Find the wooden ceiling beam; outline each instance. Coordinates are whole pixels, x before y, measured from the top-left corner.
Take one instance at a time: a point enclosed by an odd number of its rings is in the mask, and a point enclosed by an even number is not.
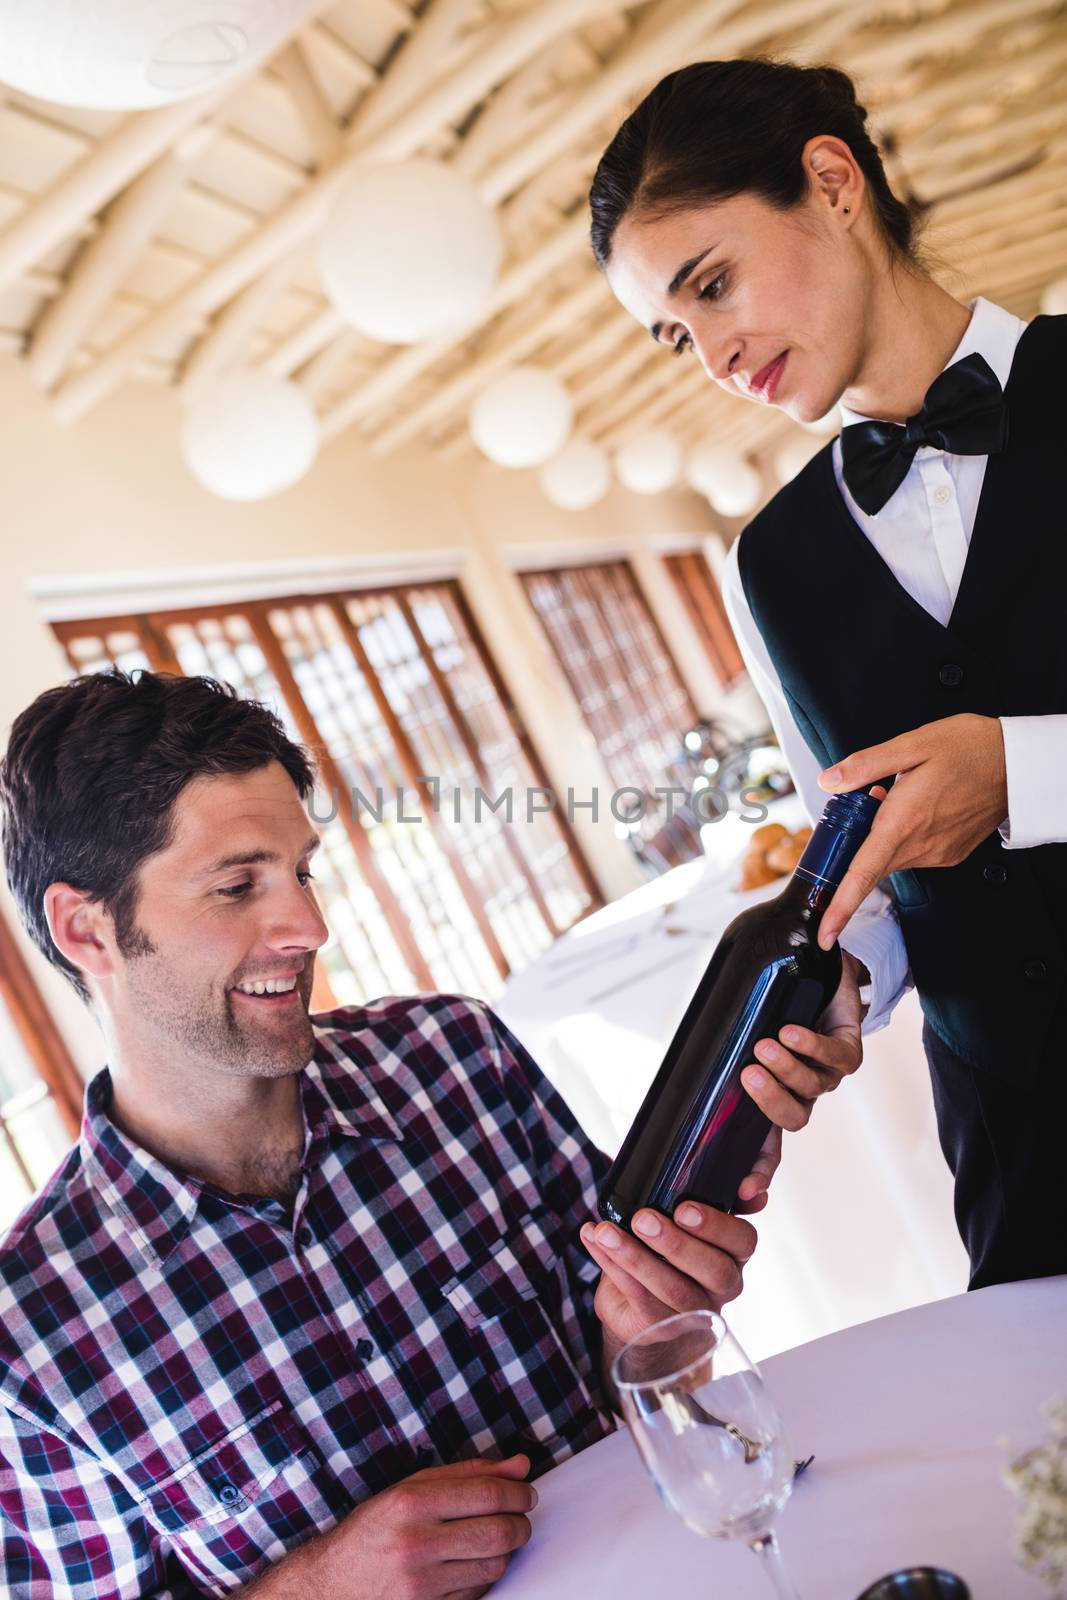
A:
[[[501,203],[554,157],[566,153],[597,123],[640,88],[689,59],[696,44],[703,39],[713,40],[717,54],[737,54],[759,37],[810,13],[810,0],[778,0],[763,7],[761,13],[734,18],[732,14],[747,11],[737,0],[661,0],[620,44],[591,81],[576,92],[570,107],[553,119],[540,136],[507,153],[485,171],[479,183],[480,192],[492,203]]]
[[[187,101],[132,115],[64,174],[0,234],[0,291],[64,240],[75,234],[83,223],[164,154],[222,98],[213,96],[210,109],[201,100]]]
[[[27,349],[27,363],[32,380],[42,389],[50,390],[61,377],[70,360],[142,252],[196,162],[207,148],[215,132],[210,122],[201,122],[186,130],[173,149],[148,168],[112,203],[95,238],[84,246],[69,273],[64,292],[45,309],[32,330]]]
[[[509,268],[501,277],[484,312],[471,324],[445,337],[405,349],[385,362],[371,377],[325,415],[323,422],[324,437],[332,438],[353,422],[363,419],[385,402],[391,400],[416,376],[426,370],[521,296],[537,289],[547,276],[586,245],[588,232],[588,215],[583,211],[567,221],[542,247]]]
[[[499,87],[485,105],[453,156],[451,164],[462,174],[475,181],[501,147],[516,141],[516,128],[543,87],[559,57],[564,41],[556,40],[540,52],[517,73]]]
[[[111,392],[123,377],[131,362],[184,332],[194,316],[208,316],[279,258],[309,238],[321,224],[329,205],[354,170],[367,162],[405,158],[516,70],[562,32],[578,25],[588,14],[605,8],[605,0],[539,0],[538,4],[516,16],[483,55],[421,95],[389,126],[347,146],[345,155],[278,210],[253,237],[240,242],[197,279],[175,295],[140,328],[120,340],[85,373],[62,384],[56,392],[56,409],[65,420],[73,420]]]
[[[315,152],[317,168],[328,166],[339,158],[344,144],[344,136],[311,68],[301,41],[296,39],[276,57],[272,65],[275,73],[285,86]]]
[[[841,64],[849,74],[873,81],[904,70],[912,64],[942,53],[951,59],[963,52],[975,52],[980,39],[996,28],[1017,24],[1028,17],[1058,10],[1059,0],[972,0],[964,12],[956,6],[940,7],[934,15],[903,25],[887,38],[851,49],[845,43],[841,51]]]
[[[470,401],[497,375],[524,361],[558,332],[582,322],[599,302],[603,286],[595,279],[586,279],[575,289],[560,297],[552,307],[535,321],[465,365],[464,370],[442,383],[431,397],[421,404],[406,410],[402,418],[385,428],[373,441],[375,453],[385,453],[406,443],[425,429],[433,427]]]
[[[0,237],[0,289],[58,245],[179,140],[195,123],[215,114],[219,106],[263,66],[262,61],[233,77],[217,90],[159,108],[133,113],[57,180],[45,194],[36,200],[28,211],[9,224]],[[307,11],[293,23],[290,35],[307,25]],[[309,11],[312,16],[332,0],[314,0]]]
[[[1067,55],[1067,45],[1050,31],[1048,38],[1039,45],[1012,56],[1003,56],[991,64],[984,61],[978,66],[956,70],[945,76],[936,77],[925,87],[879,110],[878,117],[879,126],[892,128],[908,143],[913,136],[909,131],[926,116],[935,115],[941,117],[972,106],[991,93],[995,96],[1006,80],[1028,70],[1036,71],[1040,78],[1052,73]]]
[[[179,386],[182,399],[187,405],[202,396],[218,377],[234,364],[246,347],[262,316],[281,290],[293,266],[293,258],[284,258],[221,309],[205,333],[184,361]]]
[[[300,373],[300,382],[316,404],[321,395],[331,387],[351,355],[358,338],[352,330],[345,328],[338,333],[324,346],[316,351],[308,360]]]
[[[236,361],[291,274],[298,252],[278,259],[263,275],[255,278],[221,307],[203,337],[194,347],[184,363],[180,387],[184,401],[188,403],[204,393],[209,385]],[[296,39],[272,62],[272,69],[289,93],[295,109],[315,149],[318,167],[328,166],[340,159],[344,146],[344,135],[310,66],[300,40]]]
[[[417,27],[408,32],[386,72],[357,108],[349,124],[349,138],[353,142],[368,138],[385,128],[406,110],[436,76],[439,62],[470,13],[472,0],[429,0]]]
[[[258,364],[264,370],[278,376],[290,376],[315,356],[329,347],[330,343],[351,330],[331,303],[326,303],[277,344]],[[255,280],[244,293],[249,293],[254,286]]]

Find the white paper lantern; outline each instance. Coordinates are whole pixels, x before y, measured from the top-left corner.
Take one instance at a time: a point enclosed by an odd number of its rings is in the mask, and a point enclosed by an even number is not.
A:
[[[0,79],[9,86],[40,99],[65,105],[112,109],[140,109],[158,106],[203,92],[268,55],[311,9],[310,0],[3,0],[0,21]]]
[[[624,486],[633,492],[648,494],[664,492],[676,484],[682,469],[682,449],[677,439],[665,430],[651,429],[628,440],[616,453],[615,462],[617,476]]]
[[[289,380],[266,374],[236,374],[215,382],[186,412],[181,431],[182,452],[189,469],[204,486],[222,498],[239,501],[258,500],[282,491],[302,478],[315,459],[319,443],[319,427],[315,409],[303,388]]]
[[[478,447],[489,459],[502,466],[520,468],[538,466],[556,456],[567,442],[573,425],[573,403],[564,385],[551,373],[532,366],[520,366],[496,379],[478,396],[471,409],[469,419],[471,433]]]
[[[346,321],[365,335],[390,343],[418,343],[462,326],[484,309],[496,279],[503,248],[497,218],[468,179],[442,162],[420,158],[362,169],[344,186],[328,213],[318,241],[318,264],[324,290]]]
[[[690,486],[704,495],[719,514],[731,517],[749,514],[758,502],[762,489],[761,479],[757,471],[732,448],[710,444],[701,444],[692,448],[686,457],[685,476]]]
[[[719,478],[707,496],[713,509],[723,516],[732,518],[749,515],[759,502],[762,492],[762,482],[759,472],[748,461],[738,458],[734,461],[730,474]]]
[[[746,517],[757,508],[763,488],[763,479],[750,462],[742,461],[737,464],[737,472],[729,482],[718,483],[713,494],[707,496],[710,506],[722,517]]]
[[[559,454],[541,467],[540,482],[546,497],[552,504],[567,510],[584,510],[603,498],[611,485],[611,469],[607,456],[599,446],[587,439],[575,438]]]
[[[732,480],[740,461],[737,452],[729,447],[706,443],[702,443],[691,448],[686,454],[683,471],[687,484],[696,491],[710,497],[715,491],[719,483]]]
[[[776,475],[782,485],[790,482],[823,446],[817,438],[803,432],[797,432],[789,436],[776,450],[773,460]]]
[[[1047,285],[1042,293],[1040,303],[1042,313],[1049,315],[1062,315],[1067,314],[1067,275]]]

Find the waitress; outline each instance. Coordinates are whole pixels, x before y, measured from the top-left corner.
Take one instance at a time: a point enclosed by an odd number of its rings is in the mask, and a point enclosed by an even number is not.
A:
[[[1028,324],[982,297],[963,305],[935,283],[908,209],[891,191],[851,80],[839,70],[754,59],[698,63],[665,77],[623,123],[600,161],[591,192],[593,250],[618,300],[674,355],[694,357],[724,390],[810,423],[839,405],[844,428],[746,527],[728,558],[723,589],[740,648],[813,818],[828,795],[882,782],[888,790],[871,833],[824,917],[819,942],[847,947],[843,985],[818,1031],[760,1044],[748,1090],[779,1126],[801,1126],[812,1099],[858,1062],[857,979],[871,978],[866,1030],[882,1024],[911,979],[919,993],[941,1145],[954,1176],[956,1218],[971,1261],[970,1287],[1067,1272],[1067,1184],[1063,1156],[1067,1107],[1067,554],[1063,386],[1067,379],[1067,317],[1039,316]]]

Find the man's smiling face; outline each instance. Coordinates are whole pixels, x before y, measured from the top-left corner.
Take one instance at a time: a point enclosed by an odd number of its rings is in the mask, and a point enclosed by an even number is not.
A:
[[[184,787],[175,806],[171,844],[146,860],[139,870],[135,954],[118,957],[104,996],[116,1033],[138,1053],[171,1054],[194,1066],[233,1076],[278,1077],[300,1070],[310,1058],[314,1042],[309,1016],[315,952],[329,936],[310,883],[310,861],[318,839],[291,778],[280,764],[273,762],[246,774],[199,777]],[[270,983],[276,993],[248,993],[254,986]]]

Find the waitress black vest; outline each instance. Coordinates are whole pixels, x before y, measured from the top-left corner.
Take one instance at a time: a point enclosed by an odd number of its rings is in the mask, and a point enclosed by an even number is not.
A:
[[[1067,407],[1067,316],[1039,316],[1022,332],[1005,392],[1009,410],[1008,448],[988,459],[965,569],[947,627],[935,620],[901,586],[852,517],[838,489],[829,444],[744,528],[738,548],[740,578],[753,616],[771,657],[799,729],[822,766],[927,723],[963,712],[1008,716],[1067,713]],[[1007,851],[994,831],[958,866],[893,872],[889,880],[922,1009],[932,1028],[956,1054],[978,1068],[1023,1083],[1037,1065],[1067,980],[1067,843]],[[1025,781],[1041,784],[1038,770]]]

